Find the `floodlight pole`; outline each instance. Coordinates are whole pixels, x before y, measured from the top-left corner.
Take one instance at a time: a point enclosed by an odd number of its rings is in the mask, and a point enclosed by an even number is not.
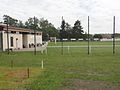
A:
[[[115,15],[113,18],[113,54],[115,54]]]
[[[61,29],[62,27],[61,34],[61,46],[62,44],[61,52],[62,56],[63,54],[63,36],[62,38],[63,34],[62,36],[65,26],[65,22],[63,18],[63,15],[62,17],[62,22]]]
[[[9,50],[9,36],[8,25],[8,16],[7,18],[7,43],[8,55],[10,53]]]
[[[62,50],[61,54],[63,55],[63,38],[61,38],[62,42]]]
[[[35,16],[34,18],[34,55],[36,55],[36,31],[35,28],[36,30],[35,21]]]
[[[90,50],[89,43],[89,15],[88,18],[88,56],[90,53],[89,48]]]

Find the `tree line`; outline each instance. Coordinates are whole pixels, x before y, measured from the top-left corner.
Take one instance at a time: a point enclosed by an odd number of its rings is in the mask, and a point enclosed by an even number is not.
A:
[[[32,29],[35,30],[33,29],[40,31],[42,31],[43,35],[43,40],[47,40],[51,37],[55,37],[60,38],[60,36],[63,38],[65,38],[69,40],[72,38],[75,38],[77,41],[79,38],[83,38],[81,39],[86,40],[88,35],[87,34],[84,30],[84,29],[81,24],[81,21],[80,20],[76,20],[73,26],[72,26],[67,22],[65,22],[65,26],[63,31],[61,32],[63,33],[59,32],[63,29],[60,27],[56,28],[55,26],[46,19],[42,18],[38,19],[37,17],[32,17],[28,18],[23,24],[23,21],[19,20],[7,15],[3,15],[3,22],[1,23],[7,24],[7,22],[9,26],[12,26],[22,28]],[[89,35],[91,39],[92,38],[97,38],[101,39],[103,37],[99,34],[95,34],[93,37],[93,35]]]
[[[43,40],[47,40],[49,35],[50,38],[51,37],[58,37],[59,35],[58,30],[54,27],[55,26],[46,19],[42,18],[38,19],[37,17],[32,17],[28,18],[28,20],[23,23],[23,21],[19,20],[7,15],[4,15],[3,18],[3,23],[6,24],[8,23],[9,27],[10,26],[21,28],[25,28],[35,30],[33,29],[40,31],[42,31],[43,35],[42,38],[43,36]]]

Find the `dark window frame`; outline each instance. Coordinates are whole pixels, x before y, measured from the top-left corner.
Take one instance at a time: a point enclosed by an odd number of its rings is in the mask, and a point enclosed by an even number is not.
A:
[[[15,46],[13,45],[14,41],[13,43],[13,37],[10,37],[10,43],[11,47]]]

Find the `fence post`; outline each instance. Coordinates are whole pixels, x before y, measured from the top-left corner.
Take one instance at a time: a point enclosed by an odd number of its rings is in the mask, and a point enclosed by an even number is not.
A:
[[[69,54],[70,47],[69,45],[68,48],[68,52]]]
[[[115,54],[115,15],[113,18],[113,54]]]
[[[28,67],[27,70],[27,76],[29,79],[30,74],[29,76],[30,72]]]
[[[89,39],[89,15],[88,18],[88,55],[90,54],[89,47],[90,49],[89,44],[90,40]]]
[[[43,59],[41,62],[42,66],[41,64],[42,70],[44,68],[44,64]]]
[[[89,48],[90,54],[92,50],[92,49],[91,45]]]

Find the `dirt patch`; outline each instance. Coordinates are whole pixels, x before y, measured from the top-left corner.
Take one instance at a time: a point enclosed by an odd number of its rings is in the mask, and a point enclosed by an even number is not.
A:
[[[26,79],[27,78],[27,74],[26,70],[13,70],[12,72],[12,70],[8,72],[6,76],[12,78],[17,78]]]
[[[66,80],[63,86],[63,87],[60,88],[60,90],[120,90],[120,86],[116,86],[112,84],[105,83],[104,81],[97,81],[87,80],[73,79],[69,79],[71,80]]]

